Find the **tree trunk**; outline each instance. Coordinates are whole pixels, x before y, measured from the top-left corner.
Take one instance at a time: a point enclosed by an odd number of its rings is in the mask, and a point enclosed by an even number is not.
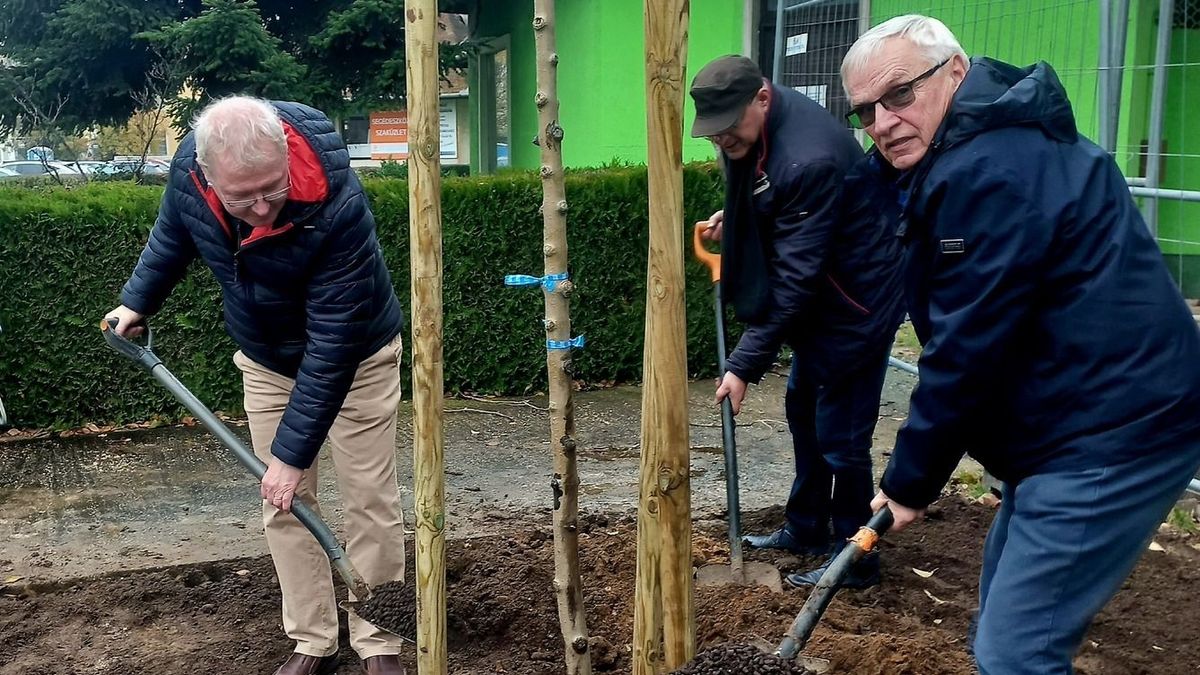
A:
[[[409,128],[409,163],[411,267],[411,318],[413,361],[414,493],[417,620],[417,665],[419,675],[445,675],[447,668],[444,475],[443,452],[443,332],[439,114],[436,28],[437,14],[436,0],[405,0],[407,93]]]
[[[690,498],[684,260],[683,243],[682,162],[683,99],[689,7],[689,0],[644,0],[648,144],[649,236],[642,417],[641,505],[639,509],[638,584],[635,603],[634,672],[639,675],[653,673],[660,665],[674,671],[695,656],[695,623],[692,588]],[[662,618],[663,659],[655,664],[655,620]]]
[[[578,486],[572,380],[573,370],[571,349],[547,348],[551,445],[554,457],[553,496],[553,524],[555,563],[554,583],[568,675],[590,675],[592,671],[578,551]],[[544,222],[544,272],[546,276],[568,273],[568,250],[566,232],[566,203],[561,150],[563,131],[558,122],[557,69],[554,0],[534,0],[534,23],[538,90],[535,101],[538,111],[543,192],[542,211]],[[569,296],[573,286],[569,280],[555,282],[552,289],[544,285],[546,339],[558,342],[571,340]]]

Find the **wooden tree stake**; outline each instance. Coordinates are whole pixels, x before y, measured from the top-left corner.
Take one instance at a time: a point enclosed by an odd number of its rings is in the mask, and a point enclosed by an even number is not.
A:
[[[410,237],[411,247],[411,318],[413,361],[414,493],[417,614],[417,667],[419,675],[445,675],[447,668],[444,483],[442,245],[440,190],[440,155],[437,23],[437,0],[405,0],[405,38],[409,140]]]
[[[644,0],[647,121],[648,125],[649,233],[642,418],[641,503],[639,508],[637,589],[635,602],[634,675],[645,675],[678,668],[695,656],[695,623],[692,584],[690,498],[684,259],[683,240],[682,171],[683,96],[689,9],[689,0]],[[662,621],[662,660],[657,662],[657,622]]]

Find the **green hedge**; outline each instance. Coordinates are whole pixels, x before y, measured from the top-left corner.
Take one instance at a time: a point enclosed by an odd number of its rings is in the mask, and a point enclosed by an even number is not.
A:
[[[0,391],[15,425],[69,427],[91,422],[110,423],[179,416],[183,412],[157,384],[106,348],[97,328],[101,316],[117,302],[119,290],[133,268],[153,221],[163,188],[108,183],[63,190],[0,189]],[[545,365],[542,294],[531,288],[505,288],[502,280],[506,273],[542,274],[540,182],[532,173],[443,180],[445,383],[450,392],[521,394],[544,389]],[[571,173],[567,178],[569,245],[573,279],[579,286],[572,299],[573,333],[586,335],[588,346],[577,354],[577,378],[591,384],[637,381],[641,373],[647,244],[646,170],[635,167]],[[233,412],[241,409],[239,378],[230,358],[235,347],[223,331],[218,290],[208,270],[197,263],[154,321],[156,349],[170,369],[210,407]],[[366,182],[396,290],[407,310],[409,303],[407,183],[374,178]],[[713,372],[712,288],[703,270],[692,259],[687,242],[689,368],[694,376]],[[710,164],[685,170],[686,237],[691,223],[720,207],[720,177]]]

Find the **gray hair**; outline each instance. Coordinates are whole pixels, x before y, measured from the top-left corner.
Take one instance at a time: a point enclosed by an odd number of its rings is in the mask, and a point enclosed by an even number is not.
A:
[[[222,167],[244,169],[265,168],[287,159],[287,142],[282,122],[276,109],[266,100],[245,96],[232,96],[217,100],[203,109],[193,122],[197,161],[205,171],[211,173],[214,162],[220,157]]]
[[[921,15],[911,14],[890,19],[868,30],[857,39],[846,53],[841,68],[843,87],[847,79],[847,75],[864,67],[870,59],[876,55],[887,40],[894,38],[904,38],[917,46],[928,61],[930,67],[958,55],[967,63],[967,55],[952,32],[938,19]]]

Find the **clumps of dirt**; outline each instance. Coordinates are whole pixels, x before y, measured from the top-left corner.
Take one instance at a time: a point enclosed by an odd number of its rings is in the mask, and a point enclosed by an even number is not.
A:
[[[364,620],[376,626],[408,640],[416,641],[416,613],[414,588],[403,581],[391,581],[372,588],[372,594],[369,599],[352,606],[354,613]]]
[[[183,675],[200,669],[213,675],[271,672],[293,651],[281,624],[279,591],[270,557],[137,571],[47,584],[37,580],[0,587],[0,675],[62,675],[103,672],[125,675]],[[971,675],[976,672],[963,640],[976,601],[980,550],[993,510],[950,497],[929,512],[927,521],[883,538],[883,585],[862,591],[843,589],[830,605],[804,650],[806,655],[830,660],[831,672],[864,675]],[[449,540],[447,555],[447,631],[450,674],[509,673],[524,675],[562,675],[566,672],[553,583],[553,546],[549,526],[513,521],[486,538]],[[1200,551],[1193,536],[1165,531],[1155,536],[1163,551],[1148,551],[1125,587],[1092,626],[1075,663],[1079,675],[1192,672],[1200,659],[1194,628],[1200,621],[1200,605],[1190,601],[1200,583]],[[594,673],[631,673],[636,531],[632,518],[594,516],[582,521],[580,549]],[[697,649],[776,642],[783,636],[809,593],[795,590],[776,593],[762,587],[711,586],[695,589]],[[724,530],[699,526],[695,531],[693,556],[698,564],[727,562]],[[732,662],[690,665],[677,673],[715,675],[784,673],[748,660],[734,652]],[[786,573],[807,567],[815,562],[777,551],[747,550],[747,559],[770,563]],[[782,511],[747,513],[747,531],[770,531],[782,518]],[[405,608],[411,617],[415,586],[411,574],[387,606]],[[345,672],[361,670],[343,622],[340,665]],[[400,657],[412,673],[416,654],[407,644]]]
[[[812,671],[791,663],[777,655],[766,653],[752,645],[731,643],[718,646],[700,653],[690,662],[680,669],[673,671],[673,675],[811,675]]]

